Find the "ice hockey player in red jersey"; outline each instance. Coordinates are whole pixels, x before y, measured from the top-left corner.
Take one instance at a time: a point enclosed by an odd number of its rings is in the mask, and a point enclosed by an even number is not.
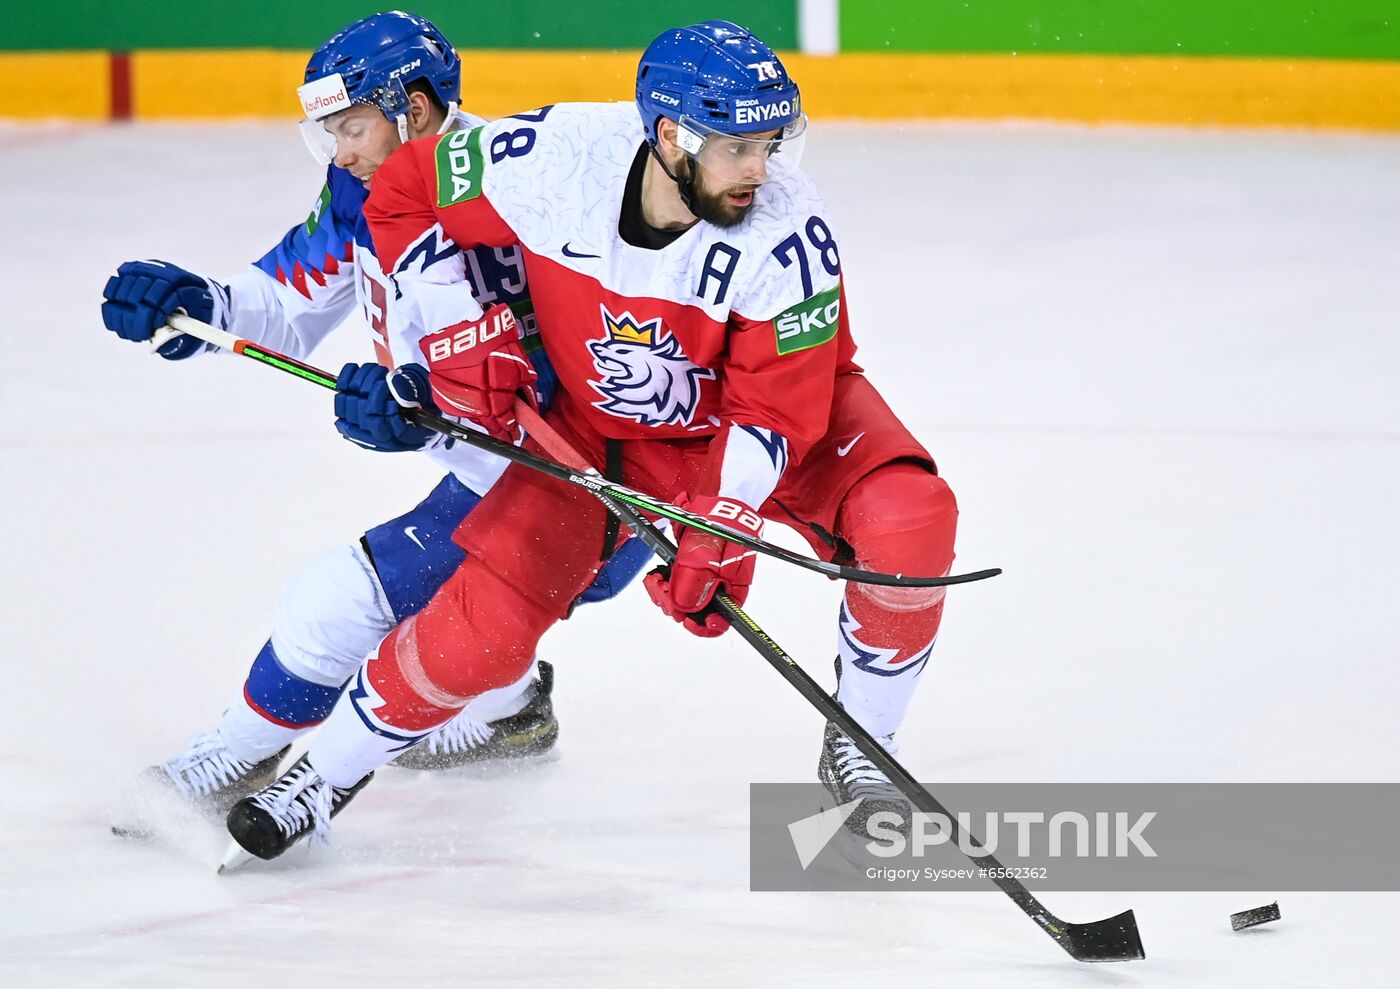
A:
[[[541,341],[560,379],[559,392],[545,419],[579,452],[626,483],[726,524],[759,533],[766,518],[798,529],[818,554],[882,571],[939,575],[951,569],[957,506],[928,453],[892,413],[857,366],[834,226],[812,181],[798,169],[807,123],[797,86],[772,50],[734,23],[714,21],[665,32],[648,47],[639,65],[635,104],[559,104],[403,147],[381,166],[365,210],[377,251],[398,292],[398,309],[429,332],[420,345],[438,406],[504,438],[519,436],[513,403],[535,375],[508,320],[477,305],[458,268],[439,262],[451,249],[520,244],[534,297]],[[514,680],[530,662],[540,638],[595,576],[613,546],[607,513],[586,491],[512,465],[455,534],[468,557],[418,614],[398,624],[356,674],[302,761],[281,779],[233,807],[229,831],[247,852],[269,859],[329,821],[375,768],[450,718],[474,697]],[[943,609],[944,589],[847,586],[836,620],[840,704],[892,752],[915,684],[928,663]],[[682,527],[676,563],[646,580],[653,601],[695,635],[719,635],[727,625],[705,607],[720,588],[742,603],[753,575],[754,556],[733,544]],[[828,725],[821,747],[818,775],[838,801],[864,796],[866,813],[904,800],[850,741]],[[866,332],[903,333],[904,326],[877,326]]]

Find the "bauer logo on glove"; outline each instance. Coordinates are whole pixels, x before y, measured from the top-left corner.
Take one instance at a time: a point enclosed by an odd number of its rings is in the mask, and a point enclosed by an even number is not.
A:
[[[741,606],[746,599],[756,564],[755,554],[739,545],[695,527],[679,527],[677,556],[668,571],[659,568],[645,578],[644,585],[652,599],[662,610],[693,634],[703,637],[717,637],[729,628],[729,620],[708,610],[716,594],[722,590]],[[763,528],[762,519],[753,508],[737,500],[707,496],[688,498],[682,493],[676,503],[712,522],[759,537]]]
[[[508,331],[518,336],[517,322],[512,310],[507,305],[497,305],[478,321],[461,324],[425,341],[428,345],[427,354],[430,361],[441,361],[455,354],[460,354],[492,340]]]
[[[755,535],[760,534],[762,529],[762,521],[759,515],[747,506],[739,502],[729,500],[717,499],[709,510],[708,514],[711,519],[730,522],[734,527],[745,530]]]
[[[521,343],[518,323],[508,305],[498,303],[478,319],[463,321],[421,340],[419,345],[428,362],[429,380],[433,397],[444,413],[468,419],[494,437],[509,442],[517,442],[524,435],[513,412],[517,395],[535,406],[534,386],[537,374]]]

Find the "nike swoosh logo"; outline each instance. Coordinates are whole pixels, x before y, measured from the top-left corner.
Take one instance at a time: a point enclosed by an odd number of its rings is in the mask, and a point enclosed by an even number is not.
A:
[[[862,432],[849,442],[843,446],[838,446],[837,452],[839,457],[845,457],[856,444],[866,434]]]
[[[563,246],[561,250],[564,256],[571,258],[582,259],[600,259],[602,255],[576,252],[570,249],[570,242],[566,242]]]
[[[416,535],[417,526],[409,526],[404,529],[405,535],[418,546],[420,550],[427,551],[424,545]]]

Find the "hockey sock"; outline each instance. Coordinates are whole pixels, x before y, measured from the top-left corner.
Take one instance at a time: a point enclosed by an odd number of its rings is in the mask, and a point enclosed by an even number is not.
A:
[[[930,657],[943,612],[946,588],[907,588],[847,584],[838,622],[838,647],[841,669],[837,700],[868,732],[878,737],[889,736],[901,726],[917,683]],[[957,513],[956,503],[946,483],[922,465],[898,461],[877,469],[857,484],[843,501],[838,522],[840,533],[856,551],[861,567],[895,573],[945,574],[951,569]]]
[[[450,694],[427,678],[419,658],[414,616],[395,628],[358,672],[314,738],[308,754],[313,768],[333,786],[349,787],[456,716],[469,699]]]
[[[269,640],[255,658],[240,695],[230,703],[220,722],[219,733],[231,753],[244,761],[257,762],[280,750],[303,732],[320,723],[328,716],[343,685],[319,683],[291,671],[281,662]]]
[[[878,737],[890,735],[901,726],[919,678],[930,658],[943,610],[943,588],[923,589],[926,595],[937,591],[939,599],[914,610],[896,610],[867,595],[864,588],[848,586],[839,614],[838,649],[842,669],[837,700],[868,732]]]
[[[530,704],[536,695],[537,662],[532,662],[523,674],[515,681],[505,686],[487,691],[473,698],[464,709],[478,722],[485,724],[520,713]]]

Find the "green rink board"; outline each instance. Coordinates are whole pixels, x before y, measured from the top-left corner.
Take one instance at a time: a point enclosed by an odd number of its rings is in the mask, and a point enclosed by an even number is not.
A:
[[[840,0],[840,42],[843,51],[1227,55],[1400,60],[1400,0]],[[338,0],[299,5],[258,0],[236,0],[223,4],[161,0],[0,0],[0,50],[40,50],[206,48],[270,48],[310,50],[336,28],[388,5]],[[728,17],[746,25],[777,48],[797,48],[797,0],[500,0],[423,0],[405,5],[434,20],[460,48],[581,49],[637,50],[664,28],[706,17]]]
[[[1400,0],[1052,0],[841,0],[840,42],[842,51],[961,52],[1309,57],[1400,60]]]
[[[335,0],[302,4],[279,2],[155,2],[151,0],[0,0],[0,50],[117,50],[189,48],[270,48],[311,50],[344,24],[396,5]],[[429,18],[460,48],[585,49],[638,50],[664,29],[710,17],[723,17],[743,23],[777,48],[797,48],[796,0],[690,0],[415,0],[397,5]]]

